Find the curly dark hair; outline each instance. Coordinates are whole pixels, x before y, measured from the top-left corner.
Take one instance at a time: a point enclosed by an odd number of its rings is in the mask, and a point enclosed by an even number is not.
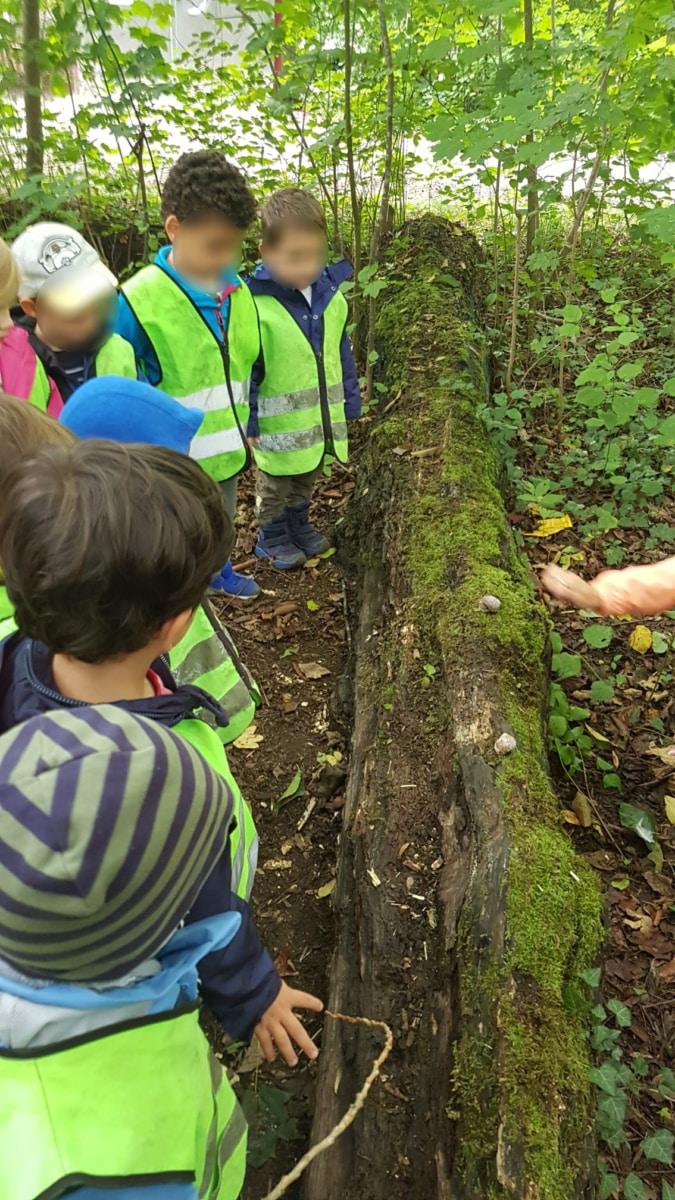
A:
[[[162,215],[165,220],[170,215],[175,215],[180,221],[215,213],[224,217],[241,230],[247,230],[256,216],[256,202],[243,174],[219,152],[206,149],[182,155],[173,166],[167,177],[162,196]]]

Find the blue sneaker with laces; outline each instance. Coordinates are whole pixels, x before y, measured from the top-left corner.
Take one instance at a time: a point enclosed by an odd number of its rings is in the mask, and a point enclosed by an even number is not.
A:
[[[244,601],[255,600],[260,594],[260,588],[253,578],[235,571],[230,560],[228,560],[221,572],[212,578],[210,585],[211,589],[224,595]]]
[[[265,561],[278,570],[289,570],[302,566],[306,560],[306,555],[290,538],[285,515],[260,528],[255,552],[256,556]]]

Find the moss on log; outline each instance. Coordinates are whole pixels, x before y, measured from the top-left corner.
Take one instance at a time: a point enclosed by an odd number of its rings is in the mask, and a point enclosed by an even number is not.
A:
[[[482,257],[476,241],[459,227],[431,217],[409,223],[396,249],[398,278],[386,294],[377,330],[392,403],[369,437],[343,539],[360,574],[360,608],[354,636],[354,741],[334,901],[338,935],[331,976],[330,1007],[390,1021],[397,1041],[386,1077],[351,1130],[312,1166],[305,1184],[305,1200],[498,1200],[564,1200],[592,1196],[594,1150],[585,1030],[586,1011],[578,974],[592,962],[601,938],[600,893],[559,824],[559,808],[548,773],[544,732],[548,671],[547,622],[507,523],[497,464],[476,409],[487,396],[487,352],[481,326]],[[344,1111],[366,1074],[374,1053],[372,1037],[332,1024],[326,1033],[318,1083],[314,1138],[323,1136]],[[498,756],[494,742],[506,731],[517,740],[512,754]],[[484,612],[479,601],[487,592],[501,599],[499,612]]]

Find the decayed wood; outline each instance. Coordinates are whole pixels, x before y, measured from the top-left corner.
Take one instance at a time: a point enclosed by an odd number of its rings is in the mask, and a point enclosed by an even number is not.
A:
[[[448,630],[436,583],[435,600],[425,612],[424,590],[413,570],[425,557],[409,538],[428,499],[430,554],[440,538],[441,552],[429,572],[444,570],[449,604],[485,554],[488,566],[526,598],[519,619],[537,627],[543,647],[543,619],[517,558],[500,501],[497,550],[476,546],[476,564],[468,563],[466,547],[456,530],[483,487],[494,497],[494,466],[486,440],[477,430],[474,405],[486,396],[487,356],[477,328],[480,259],[474,239],[441,221],[410,223],[400,290],[433,286],[429,262],[456,283],[409,328],[399,329],[406,351],[391,363],[396,335],[397,291],[382,319],[382,349],[390,361],[394,425],[371,436],[344,540],[360,576],[360,601],[354,635],[354,733],[334,904],[337,932],[328,1007],[369,1015],[393,1026],[394,1052],[363,1113],[336,1145],[307,1171],[303,1200],[490,1200],[507,1195],[526,1200],[559,1200],[559,1190],[543,1188],[513,1095],[504,1011],[512,1002],[519,1019],[543,1013],[539,982],[514,969],[509,960],[508,869],[513,840],[493,743],[505,729],[503,664],[492,640],[468,611],[466,626]],[[322,1138],[349,1105],[373,1057],[373,1039],[367,1032],[331,1024],[324,1033],[312,1141]],[[562,1084],[552,1117],[565,1155],[573,1162],[565,1183],[566,1197],[590,1197],[590,1147],[582,1114],[576,1139],[566,1142],[565,1106],[583,1108],[588,1096]],[[545,703],[546,673],[543,665],[525,692],[538,722]],[[461,344],[449,362],[437,326],[451,312]],[[438,406],[439,376],[448,373],[443,418],[428,421],[427,404]],[[457,452],[458,478],[469,457],[474,483],[456,482],[452,446]],[[415,457],[411,452],[430,446],[434,429],[438,453]],[[473,394],[467,406],[467,379],[472,381]],[[532,1055],[542,1053],[533,1034]]]

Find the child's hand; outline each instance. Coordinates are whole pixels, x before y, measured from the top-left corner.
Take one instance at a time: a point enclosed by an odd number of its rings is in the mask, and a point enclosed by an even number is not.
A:
[[[276,999],[264,1014],[256,1028],[255,1033],[265,1057],[268,1062],[274,1061],[278,1049],[288,1066],[295,1066],[298,1060],[292,1042],[313,1061],[318,1055],[319,1051],[294,1013],[295,1007],[321,1012],[323,1008],[322,1002],[310,994],[290,988],[282,981],[281,989]]]
[[[578,608],[586,608],[597,611],[600,599],[594,587],[572,572],[549,564],[542,573],[541,579],[543,585],[555,598],[564,603],[572,605]]]

